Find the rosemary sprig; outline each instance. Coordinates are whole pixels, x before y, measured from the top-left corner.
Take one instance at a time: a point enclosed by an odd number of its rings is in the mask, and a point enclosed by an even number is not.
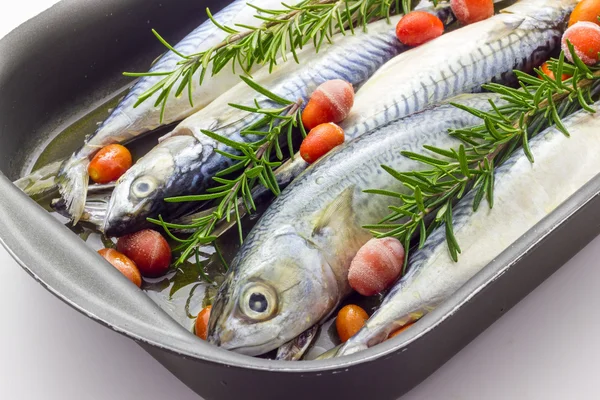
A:
[[[180,96],[186,88],[190,104],[193,108],[192,94],[195,74],[199,71],[199,84],[202,84],[208,70],[214,76],[230,63],[233,70],[238,66],[244,74],[250,75],[253,66],[268,64],[271,70],[277,63],[279,58],[284,62],[288,60],[288,53],[298,63],[297,51],[310,42],[314,43],[315,52],[319,51],[324,41],[332,43],[334,34],[339,32],[343,34],[354,33],[357,28],[361,27],[365,30],[368,23],[376,19],[389,18],[391,13],[401,8],[400,0],[304,0],[294,6],[282,4],[283,8],[277,10],[260,8],[251,4],[247,4],[260,12],[255,17],[265,22],[258,26],[250,26],[237,24],[232,27],[219,24],[207,8],[207,15],[217,27],[228,33],[227,37],[220,43],[205,51],[188,55],[178,51],[153,29],[155,35],[167,49],[179,56],[181,60],[173,70],[136,73],[127,72],[123,74],[132,77],[157,76],[164,77],[139,97],[135,107],[159,92],[154,104],[161,107],[161,123],[169,96],[173,91],[176,96]],[[412,6],[412,0],[402,0],[402,7],[408,12]]]
[[[287,145],[290,157],[294,157],[293,140],[294,130],[298,128],[303,136],[307,136],[301,121],[301,111],[302,99],[294,102],[280,97],[257,84],[248,78],[242,77],[244,81],[259,93],[282,107],[267,109],[261,108],[257,99],[254,107],[234,104],[230,104],[231,107],[262,115],[261,119],[244,129],[240,134],[256,136],[257,140],[249,142],[236,142],[215,132],[203,130],[202,133],[225,145],[234,151],[215,150],[216,152],[233,160],[233,165],[217,173],[213,179],[218,185],[209,189],[203,194],[166,198],[165,202],[215,202],[215,206],[197,217],[189,224],[179,224],[164,221],[160,215],[158,220],[148,219],[152,222],[161,225],[172,239],[180,244],[173,250],[181,253],[176,263],[177,266],[188,260],[198,246],[213,243],[218,237],[217,231],[220,224],[237,225],[240,242],[243,241],[241,217],[244,211],[252,212],[256,209],[251,190],[259,183],[278,196],[280,191],[274,172],[285,157],[282,148],[282,143]],[[190,236],[182,238],[177,236],[170,230],[192,231]]]
[[[378,190],[368,190],[367,192],[397,198],[401,204],[397,206],[390,206],[390,214],[377,224],[366,226],[378,237],[394,236],[402,241],[408,251],[413,238],[418,237],[418,248],[422,247],[432,231],[438,227],[445,226],[447,244],[452,260],[457,261],[461,250],[453,231],[452,222],[453,206],[469,190],[475,191],[473,209],[477,210],[484,198],[493,208],[494,190],[494,169],[500,165],[518,148],[522,147],[530,161],[534,163],[534,157],[529,146],[529,139],[551,124],[568,136],[568,132],[561,119],[579,108],[592,112],[593,95],[600,87],[600,68],[586,66],[576,55],[572,45],[568,44],[574,63],[566,63],[564,53],[549,63],[555,78],[551,78],[536,70],[538,77],[515,71],[519,84],[518,89],[496,84],[483,85],[485,89],[500,94],[506,104],[498,105],[491,101],[491,111],[483,111],[457,104],[453,105],[481,118],[482,124],[468,128],[453,130],[449,133],[463,143],[456,149],[444,149],[431,146],[423,146],[429,155],[406,152],[401,154],[428,166],[422,171],[399,172],[385,166],[381,166],[408,189],[408,193],[400,193]],[[572,78],[562,81],[562,73],[570,74]]]

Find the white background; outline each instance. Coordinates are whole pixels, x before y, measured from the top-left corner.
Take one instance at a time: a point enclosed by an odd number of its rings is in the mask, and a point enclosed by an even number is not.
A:
[[[600,238],[598,238],[559,271],[422,384],[402,399],[587,399],[600,398],[600,324],[599,320],[600,296]],[[0,366],[0,399],[101,399],[190,400],[199,398],[133,342],[85,318],[56,299],[35,282],[0,248]],[[1,0],[5,5],[0,12],[0,37],[36,13],[54,4],[57,0],[33,0],[16,2]],[[397,373],[410,366],[399,365]]]

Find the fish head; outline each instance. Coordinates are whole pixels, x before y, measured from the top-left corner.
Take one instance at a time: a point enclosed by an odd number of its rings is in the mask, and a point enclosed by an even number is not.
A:
[[[325,255],[314,243],[298,234],[295,228],[288,225],[277,229],[260,245],[245,246],[233,263],[230,271],[214,300],[210,316],[208,341],[216,345],[247,355],[260,355],[279,347],[321,321],[335,306],[339,300],[339,289]],[[256,239],[256,234],[245,242]]]
[[[140,159],[118,180],[109,202],[103,230],[107,236],[119,236],[139,230],[148,225],[147,218],[151,216],[156,217],[166,205],[162,200],[166,197],[165,190],[175,176],[178,170],[177,155],[189,148],[196,140],[190,136],[175,136],[162,142]]]

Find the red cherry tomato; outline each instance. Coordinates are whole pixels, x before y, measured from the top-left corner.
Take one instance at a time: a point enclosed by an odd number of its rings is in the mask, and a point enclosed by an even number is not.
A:
[[[549,67],[548,64],[548,62],[544,62],[540,67],[541,72],[546,75],[552,79],[555,79],[554,73],[552,71]],[[563,72],[561,79],[563,81],[571,77],[571,75],[565,74]]]
[[[565,53],[566,58],[572,62],[572,56],[567,45],[567,40],[573,45],[575,53],[586,65],[593,65],[597,63],[599,59],[598,54],[600,51],[600,26],[591,22],[583,21],[585,22],[577,22],[565,31],[562,38],[562,49]]]
[[[337,125],[333,123],[324,123],[326,124],[321,124],[312,129],[303,141],[300,147],[300,155],[307,163],[313,163],[318,159],[327,153],[335,147],[343,143],[345,138],[344,135],[344,131]]]
[[[348,279],[351,287],[359,293],[365,296],[371,296],[376,294],[391,286],[400,276],[404,262],[405,253],[404,248],[400,241],[394,238],[383,238],[381,239],[372,239],[360,248],[350,265]]]
[[[364,325],[368,317],[368,315],[365,310],[358,306],[350,304],[343,307],[338,313],[336,320],[336,329],[339,337],[342,342],[346,342],[351,337],[357,333]]]
[[[141,288],[142,280],[139,270],[136,265],[133,261],[123,254],[113,249],[106,248],[98,251],[98,253],[110,263],[117,269],[134,284]]]
[[[577,4],[574,9],[570,16],[568,25],[569,27],[580,21],[586,21],[594,23],[600,25],[600,21],[597,19],[600,15],[600,0],[583,0]]]
[[[460,22],[465,25],[477,22],[491,17],[494,13],[494,7],[493,0],[451,0],[450,2],[452,10],[455,15]]]
[[[414,322],[406,325],[401,328],[400,328],[389,335],[388,339],[390,339],[398,335],[402,332],[409,328],[410,327],[414,324]]]
[[[101,184],[115,181],[123,175],[132,165],[132,156],[128,149],[121,145],[117,144],[111,144],[98,151],[91,161],[88,167],[88,174],[93,181]]]
[[[143,276],[152,277],[157,277],[163,275],[168,271],[171,260],[171,250],[168,243],[161,234],[153,230],[148,229],[118,238],[117,249],[130,258],[135,262]]]
[[[207,340],[208,332],[208,324],[210,316],[210,313],[212,306],[209,305],[200,311],[197,317],[195,324],[195,334],[203,340]]]
[[[444,26],[441,20],[435,15],[422,11],[412,11],[401,18],[396,27],[396,36],[402,43],[408,46],[416,46],[425,43],[442,35],[444,31]]]
[[[324,82],[313,93],[309,101],[302,114],[302,122],[306,129],[312,129],[317,126],[324,123],[331,122],[338,123],[345,119],[353,105],[354,99],[354,90],[351,84],[343,80],[337,79]]]

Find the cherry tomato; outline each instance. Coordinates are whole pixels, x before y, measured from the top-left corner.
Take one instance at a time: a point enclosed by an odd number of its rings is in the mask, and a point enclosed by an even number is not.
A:
[[[345,305],[338,313],[336,320],[336,327],[338,335],[341,341],[345,342],[362,328],[369,317],[365,310],[356,305]]]
[[[134,262],[129,258],[116,250],[108,248],[98,250],[98,253],[110,263],[117,269],[134,284],[139,287],[141,287],[142,281],[141,275],[139,270]]]
[[[450,2],[453,13],[461,23],[465,25],[474,23],[491,17],[494,13],[494,7],[493,0],[451,0]]]
[[[335,147],[343,143],[345,139],[344,136],[344,131],[337,125],[333,123],[324,123],[312,129],[303,141],[300,147],[300,155],[307,163],[313,163],[318,159],[327,153]]]
[[[403,246],[399,240],[394,238],[383,238],[381,239],[372,239],[360,248],[350,265],[348,278],[350,286],[359,293],[365,296],[371,296],[376,294],[391,286],[400,276],[404,262],[405,252]]]
[[[568,25],[569,27],[580,21],[586,21],[594,23],[600,25],[600,21],[597,19],[600,15],[600,0],[583,0],[577,4],[574,9],[570,16]]]
[[[111,144],[98,151],[91,161],[88,167],[88,174],[93,181],[101,184],[115,181],[123,175],[132,165],[132,156],[128,149],[121,145],[117,144]]]
[[[441,20],[435,15],[422,11],[412,11],[401,18],[396,27],[396,36],[402,43],[408,46],[416,46],[425,43],[442,35],[444,31],[444,26]]]
[[[210,313],[212,306],[209,305],[201,310],[197,317],[195,324],[195,334],[203,340],[207,340],[208,330],[208,324],[210,316]]]
[[[395,331],[388,336],[388,339],[390,339],[396,336],[410,327],[415,323],[413,322],[414,323],[410,323]]]
[[[171,260],[171,250],[169,245],[162,235],[154,230],[147,229],[128,235],[118,238],[117,249],[130,258],[135,262],[143,276],[152,277],[157,277],[166,273],[169,268]]]
[[[542,73],[546,75],[552,79],[555,79],[554,73],[550,69],[548,65],[548,62],[544,62],[540,67],[540,69],[542,72]],[[561,79],[563,81],[571,77],[571,75],[565,74],[563,72]]]
[[[573,46],[576,54],[586,65],[593,65],[597,63],[599,59],[598,54],[600,51],[600,26],[590,22],[584,21],[582,22],[577,22],[565,31],[562,38],[562,49],[565,53],[566,58],[572,62],[572,57],[567,45],[567,39]]]
[[[310,130],[319,125],[324,123],[331,122],[338,123],[345,119],[353,105],[354,101],[354,90],[352,85],[344,80],[336,79],[323,82],[313,93],[309,101],[302,114],[302,121],[305,128]]]

